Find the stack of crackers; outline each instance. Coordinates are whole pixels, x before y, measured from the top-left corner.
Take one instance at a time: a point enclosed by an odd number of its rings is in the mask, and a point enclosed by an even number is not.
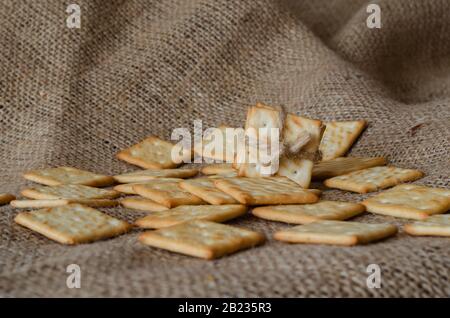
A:
[[[17,200],[11,195],[0,195],[0,204],[10,203],[13,207],[38,209],[17,214],[15,221],[19,224],[63,244],[85,243],[124,234],[134,227],[147,230],[138,237],[140,242],[154,247],[207,259],[215,258],[264,243],[265,235],[254,231],[222,223],[238,218],[251,212],[254,217],[295,225],[274,233],[273,238],[281,242],[343,245],[348,246],[368,243],[395,235],[398,227],[391,224],[369,224],[346,220],[366,212],[418,220],[404,227],[404,232],[415,235],[450,236],[450,215],[444,213],[450,209],[450,190],[407,183],[420,179],[424,175],[421,171],[391,166],[387,166],[385,158],[368,158],[344,157],[366,126],[366,121],[324,122],[284,112],[282,108],[258,104],[249,108],[245,128],[278,128],[281,132],[282,149],[279,154],[279,169],[271,175],[261,175],[260,163],[217,163],[204,166],[200,169],[182,168],[172,161],[171,155],[174,144],[152,136],[118,154],[119,159],[144,169],[114,176],[106,176],[70,167],[49,168],[25,173],[24,178],[39,184],[21,191],[23,199]],[[359,193],[368,193],[390,188],[360,202],[344,202],[321,200],[321,190],[310,188],[311,180],[321,181],[328,188]],[[135,220],[133,225],[113,217],[94,208],[111,208],[120,204],[126,208],[149,212],[147,216]],[[222,162],[228,159],[214,155],[210,159]]]

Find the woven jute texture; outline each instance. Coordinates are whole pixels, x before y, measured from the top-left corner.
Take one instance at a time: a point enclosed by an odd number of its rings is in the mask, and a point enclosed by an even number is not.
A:
[[[285,106],[288,111],[325,120],[368,119],[369,127],[351,151],[352,156],[385,156],[396,166],[422,169],[427,176],[416,183],[449,188],[450,169],[450,0],[385,0],[381,1],[325,0],[248,0],[153,0],[29,1],[1,0],[0,5],[0,192],[16,193],[27,184],[20,176],[25,170],[49,166],[68,165],[108,174],[119,173],[136,169],[115,159],[116,152],[152,134],[168,139],[174,128],[192,126],[194,118],[203,120],[204,128],[225,124],[242,127],[247,107],[258,102]],[[72,247],[60,245],[13,223],[16,211],[4,206],[0,210],[0,297],[26,296],[211,297],[218,296],[329,297],[449,296],[450,239],[408,237],[402,231],[394,238],[371,245],[347,248],[330,246],[282,244],[271,239],[272,232],[288,225],[246,217],[230,223],[264,232],[270,240],[263,246],[214,261],[204,261],[144,246],[137,242],[138,231],[109,240]],[[366,7],[371,1],[381,5],[382,29],[368,29]],[[74,2],[81,6],[81,29],[70,29],[66,27],[67,5]],[[378,264],[381,269],[381,289],[369,289],[366,284],[368,264]],[[81,267],[81,289],[68,289],[66,267],[73,263]],[[132,221],[145,214],[119,208],[103,210],[113,216]],[[360,201],[364,196],[332,190],[325,193],[325,198]],[[355,220],[366,222],[390,222],[402,226],[403,220],[366,214]]]

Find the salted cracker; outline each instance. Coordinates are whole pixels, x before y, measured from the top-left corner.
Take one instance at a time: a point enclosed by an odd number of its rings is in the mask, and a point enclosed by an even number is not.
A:
[[[319,221],[303,225],[297,226],[284,230],[276,232],[273,237],[277,240],[292,243],[328,244],[349,246],[359,244],[364,244],[394,235],[397,231],[397,227],[390,224],[369,224],[356,222],[340,221],[333,221],[327,220],[325,221]]]
[[[43,199],[37,200],[14,200],[10,202],[11,206],[15,208],[46,208],[62,206],[72,204],[81,204],[86,206],[95,207],[113,207],[118,205],[120,203],[116,200],[106,199]]]
[[[175,182],[159,183],[154,182],[145,184],[137,185],[133,187],[134,191],[139,195],[152,200],[156,202],[169,208],[173,208],[180,205],[196,205],[207,204],[202,199],[179,187],[179,183]]]
[[[3,193],[5,194],[0,194],[0,206],[3,205],[7,204],[14,200],[15,200],[15,196],[11,194]]]
[[[368,123],[364,120],[359,120],[357,121],[327,122],[319,148],[323,161],[333,159],[344,156],[365,128]]]
[[[179,182],[183,180],[184,179],[178,178],[158,178],[154,179],[151,179],[144,182],[126,183],[120,184],[112,188],[116,191],[127,194],[136,194],[136,192],[132,189],[135,185],[151,183],[153,182],[162,183],[171,182],[171,183],[175,182]]]
[[[96,187],[100,187],[112,185],[115,182],[113,177],[99,174],[92,173],[92,172],[71,167],[66,167],[51,168],[38,170],[33,170],[28,172],[23,175],[25,179],[38,183],[50,186],[69,184],[76,184]]]
[[[217,188],[214,183],[217,178],[197,178],[195,179],[185,180],[179,183],[179,186],[183,189],[202,199],[210,204],[215,205],[232,204],[236,204],[239,202],[237,200]]]
[[[422,221],[418,221],[414,223],[410,224],[406,224],[404,227],[405,232],[411,235],[420,236],[443,236],[450,237],[450,214],[445,214],[443,215],[434,215],[429,217]]]
[[[264,235],[256,232],[232,226],[201,220],[196,220],[153,231],[149,231],[140,235],[139,240],[144,244],[174,252],[206,259],[213,259],[262,244],[265,239]]]
[[[34,199],[40,199],[44,200],[51,199],[113,199],[119,196],[121,194],[119,192],[112,190],[101,189],[88,186],[80,185],[74,185],[68,184],[70,185],[46,186],[38,186],[31,188],[27,188],[21,191],[21,193],[24,197]]]
[[[341,157],[329,160],[317,162],[314,166],[312,172],[312,176],[313,180],[321,180],[338,176],[346,174],[352,172],[369,168],[373,167],[386,165],[387,162],[385,158],[381,157],[366,158],[358,157]]]
[[[233,197],[240,203],[248,205],[261,205],[288,204],[313,203],[319,200],[317,194],[302,188],[294,182],[284,177],[262,177],[260,178],[230,178],[215,180],[215,186],[219,189]]]
[[[362,204],[366,206],[367,211],[374,213],[397,217],[422,220],[433,214],[439,214],[447,212],[450,208],[450,190],[439,188],[435,188],[412,184],[403,184],[386,191],[380,193],[363,201]]]
[[[117,154],[117,158],[145,169],[163,169],[174,168],[180,165],[172,160],[172,150],[175,145],[170,142],[166,141],[154,136],[150,136],[139,143],[127,149],[121,151]],[[188,154],[185,159],[187,159],[192,154]]]
[[[177,224],[193,220],[202,220],[221,223],[238,217],[246,213],[247,207],[243,205],[235,204],[233,205],[229,205],[213,206],[209,205],[191,206],[179,206],[170,210],[161,212],[156,212],[137,220],[135,223],[138,227],[144,228],[155,229],[172,226]]]
[[[257,105],[253,106],[248,109],[247,117],[245,127],[246,131],[252,128],[256,130],[256,137],[258,141],[260,139],[259,132],[260,127],[269,129],[274,128],[279,129],[281,139],[284,122],[284,114],[281,107],[271,107],[258,103]],[[262,174],[262,163],[249,163],[249,150],[246,146],[246,162],[239,164],[239,170],[238,175],[244,177],[256,177],[267,176]],[[267,144],[271,146],[271,140],[266,140]],[[275,174],[277,171],[273,171]]]
[[[331,178],[324,181],[324,185],[328,187],[360,193],[366,193],[376,191],[397,185],[404,182],[414,181],[423,177],[423,173],[420,170],[406,169],[390,166],[380,166],[356,171],[343,175]]]
[[[223,163],[221,164],[214,164],[208,165],[202,168],[201,171],[204,175],[219,175],[226,174],[224,175],[235,174],[237,175],[237,171],[232,166],[232,164],[228,163]]]
[[[109,216],[95,209],[77,204],[71,204],[63,206],[44,209],[28,212],[19,213],[15,218],[15,222],[62,244],[76,244],[89,242],[104,239],[122,234],[130,230],[132,225],[125,222]]]
[[[169,169],[153,170],[142,170],[136,171],[114,176],[115,180],[120,183],[128,183],[147,182],[155,179],[168,178],[175,178],[179,179],[184,178],[189,178],[197,175],[198,171],[197,169]]]
[[[165,211],[169,209],[169,208],[154,201],[149,199],[138,196],[134,196],[132,197],[127,197],[120,200],[120,204],[124,207],[130,209],[138,210],[143,211],[154,212]]]
[[[348,202],[328,201],[323,200],[312,204],[290,205],[264,206],[253,209],[252,214],[260,218],[269,220],[289,223],[294,224],[305,224],[323,220],[346,220],[362,213],[365,211],[365,206],[360,204]]]

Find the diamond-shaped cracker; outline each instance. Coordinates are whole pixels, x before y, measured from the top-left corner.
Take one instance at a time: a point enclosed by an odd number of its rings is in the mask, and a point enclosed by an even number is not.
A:
[[[281,205],[260,207],[253,209],[252,214],[258,217],[269,220],[289,223],[294,224],[305,224],[322,220],[345,220],[360,214],[365,211],[365,207],[363,205],[349,202],[327,201],[321,201],[312,204],[292,205]]]
[[[37,170],[30,171],[24,174],[24,178],[31,181],[50,186],[60,185],[67,184],[77,184],[98,187],[108,186],[114,183],[113,177],[104,175],[96,174],[91,172],[70,167],[59,167],[55,168],[51,168],[47,169]]]
[[[153,212],[165,211],[169,209],[169,208],[156,202],[152,200],[137,196],[133,196],[135,197],[129,197],[123,198],[120,202],[123,207],[130,209]]]
[[[29,188],[22,190],[21,194],[25,197],[33,199],[40,199],[44,200],[51,199],[112,199],[117,197],[121,194],[116,191],[96,188],[82,185],[59,185],[57,186],[37,186],[33,188]]]
[[[431,216],[422,221],[419,221],[412,224],[406,224],[404,227],[405,232],[411,235],[422,236],[446,236],[450,237],[450,214],[446,214],[442,215],[437,215]]]
[[[371,224],[343,221],[319,221],[308,224],[297,226],[274,233],[274,238],[281,241],[293,243],[309,243],[316,244],[349,245],[363,244],[382,239],[394,235],[397,231],[397,227],[390,224]]]
[[[355,171],[350,173],[325,180],[324,183],[327,187],[356,192],[359,193],[367,193],[394,186],[401,183],[416,180],[423,177],[423,172],[416,170],[399,168],[390,166],[381,166]]]
[[[350,148],[364,129],[368,123],[364,120],[359,120],[357,121],[327,122],[325,130],[320,144],[319,149],[322,155],[322,160],[328,160],[343,156]]]
[[[3,205],[10,203],[11,201],[15,199],[15,196],[10,194],[0,194],[0,206]]]
[[[207,221],[196,220],[153,231],[148,231],[139,236],[139,241],[144,244],[163,249],[196,257],[207,259],[213,259],[245,249],[259,245],[263,243],[266,238],[262,234],[241,228]]]
[[[367,211],[374,213],[403,218],[417,219],[421,220],[426,218],[430,215],[444,213],[450,209],[450,190],[439,188],[434,188],[412,184],[403,184],[386,191],[380,193],[363,201],[362,204],[366,206]]]
[[[315,180],[321,180],[338,176],[350,173],[356,171],[378,166],[382,166],[386,164],[386,159],[382,157],[367,158],[351,157],[340,157],[333,159],[319,162],[314,165],[312,172],[312,178]]]
[[[136,221],[135,224],[142,228],[156,229],[166,227],[193,220],[203,220],[221,223],[238,217],[246,213],[247,207],[243,205],[234,204],[236,205],[229,205],[213,206],[209,205],[193,206],[180,206],[170,210],[161,212],[156,212],[149,215]]]
[[[248,109],[247,117],[245,127],[246,131],[250,128],[256,129],[256,136],[259,140],[259,128],[278,128],[280,132],[280,136],[282,135],[284,116],[283,112],[281,107],[273,107],[267,106],[259,103],[255,106],[253,106]],[[250,163],[246,162],[239,165],[239,176],[253,177],[257,177],[262,176],[260,168],[262,164],[258,163]],[[271,145],[271,141],[269,139],[266,144]],[[249,150],[247,148],[247,160],[249,160],[248,152]]]
[[[38,210],[30,212],[19,213],[15,218],[15,222],[62,244],[73,244],[84,243],[104,239],[122,234],[130,230],[131,225],[126,222],[116,219],[92,208],[76,204],[71,204],[63,206]]]
[[[112,188],[116,191],[127,194],[136,194],[136,192],[132,189],[135,185],[151,183],[152,182],[162,183],[169,182],[173,183],[174,182],[179,182],[183,180],[184,179],[178,178],[159,178],[155,179],[151,179],[147,181],[143,182],[129,183],[120,184]]]
[[[171,143],[154,136],[150,136],[139,143],[127,149],[121,151],[117,154],[117,158],[145,169],[159,169],[174,168],[180,165],[172,161],[172,149],[175,145]]]
[[[154,182],[150,183],[137,185],[133,187],[134,191],[139,195],[152,200],[165,206],[171,208],[181,205],[195,205],[206,204],[202,199],[179,187],[179,182],[174,182],[160,183]]]
[[[318,196],[311,191],[302,188],[294,182],[284,177],[266,177],[264,178],[230,178],[218,180],[215,180],[215,186],[234,198],[242,204],[251,205],[289,204],[310,203],[318,202]]]
[[[15,200],[10,203],[12,207],[19,208],[45,208],[62,206],[70,204],[81,204],[86,206],[95,207],[113,207],[118,205],[118,201],[114,200],[106,199],[47,199],[43,200]]]
[[[218,179],[210,178],[197,178],[180,182],[179,186],[185,190],[199,197],[205,201],[211,204],[216,205],[230,204],[234,204],[239,203],[234,198],[215,187],[214,181]]]
[[[164,169],[160,170],[141,170],[114,176],[115,180],[120,183],[128,183],[147,182],[151,181],[155,179],[170,178],[180,179],[181,178],[189,178],[197,175],[198,171],[197,169]]]
[[[279,176],[284,176],[290,179],[305,188],[308,188],[310,184],[313,164],[319,146],[320,140],[323,130],[322,122],[318,120],[314,120],[304,117],[292,114],[288,114],[284,123],[283,140],[284,146],[288,153],[280,158],[280,165],[277,174]],[[303,145],[298,143],[307,135],[307,143]]]
[[[201,172],[206,175],[223,175],[221,174],[229,175],[234,173],[237,177],[237,171],[232,166],[232,164],[223,163],[221,164],[212,164],[202,168]]]

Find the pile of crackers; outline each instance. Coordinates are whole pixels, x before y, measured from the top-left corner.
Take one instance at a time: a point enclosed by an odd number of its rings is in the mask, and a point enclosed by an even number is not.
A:
[[[250,207],[253,217],[294,225],[277,232],[272,236],[278,241],[290,243],[328,244],[349,246],[368,243],[395,235],[398,229],[394,224],[370,224],[346,220],[366,212],[418,220],[404,226],[404,231],[410,235],[450,236],[450,214],[445,214],[450,208],[450,190],[407,183],[423,178],[423,173],[418,170],[387,166],[384,158],[344,157],[347,152],[366,127],[366,120],[324,122],[284,112],[282,108],[258,104],[249,108],[245,128],[280,128],[282,148],[279,169],[269,176],[261,175],[260,163],[217,163],[204,166],[200,169],[182,168],[172,161],[171,155],[174,144],[152,136],[118,154],[119,159],[144,169],[114,176],[106,176],[70,167],[61,167],[30,171],[24,174],[24,178],[39,184],[21,191],[22,200],[8,194],[0,195],[0,202],[21,209],[36,209],[16,214],[15,222],[60,243],[67,244],[87,243],[124,234],[133,228],[146,229],[138,238],[141,243],[154,247],[207,259],[212,259],[263,244],[266,238],[263,234],[236,226],[221,224],[247,214]],[[321,200],[322,190],[309,188],[312,180],[320,180],[328,188],[359,193],[375,192],[388,188],[360,202],[344,202]],[[113,208],[119,204],[128,209],[147,211],[149,215],[138,219],[132,224],[115,218],[94,208]],[[222,162],[230,159],[209,154],[212,159]],[[209,143],[205,138],[204,147]]]

